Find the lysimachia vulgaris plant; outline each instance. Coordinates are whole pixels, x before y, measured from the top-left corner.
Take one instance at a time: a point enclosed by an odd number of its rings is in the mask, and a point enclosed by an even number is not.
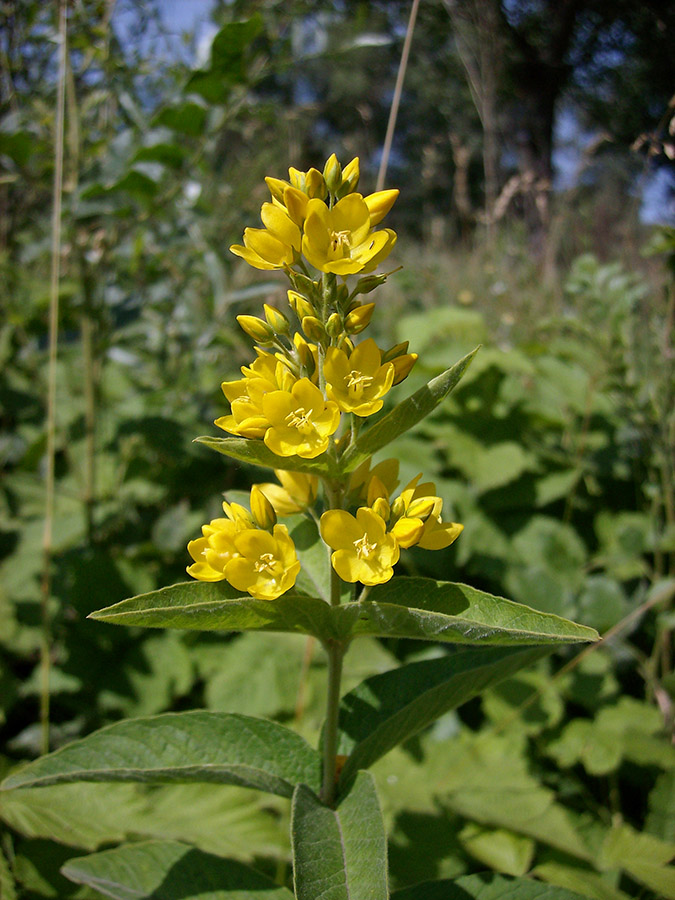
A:
[[[288,309],[264,306],[263,316],[238,316],[239,324],[255,344],[255,357],[221,387],[229,406],[214,424],[227,435],[197,439],[228,457],[275,471],[251,489],[247,505],[225,499],[222,516],[209,521],[188,545],[190,581],[132,598],[92,614],[92,618],[113,624],[226,632],[272,630],[316,637],[327,655],[328,679],[323,728],[317,750],[280,723],[238,714],[188,711],[119,722],[33,762],[5,778],[5,790],[77,781],[204,782],[238,785],[290,798],[294,888],[273,882],[232,860],[214,857],[173,841],[136,842],[68,862],[64,874],[116,897],[179,896],[158,891],[178,871],[190,872],[189,889],[180,896],[316,900],[386,900],[389,896],[385,831],[370,766],[387,752],[462,703],[564,643],[594,640],[594,630],[460,584],[395,574],[402,550],[416,546],[441,552],[461,536],[462,525],[447,519],[437,488],[421,474],[399,485],[395,439],[431,413],[454,388],[475,356],[475,350],[404,399],[405,382],[418,360],[407,342],[384,348],[365,334],[379,307],[371,298],[388,277],[375,271],[396,246],[396,233],[381,224],[397,199],[398,190],[359,194],[359,159],[342,168],[334,154],[321,171],[289,169],[289,179],[267,178],[271,198],[261,208],[262,228],[247,228],[232,252],[258,270],[278,270],[288,278]],[[341,697],[342,662],[347,651],[358,654],[360,636],[418,639],[457,647],[369,678]],[[512,898],[538,896],[529,880],[522,895],[516,879],[503,888]],[[480,884],[461,878],[461,896],[477,896]],[[404,892],[407,900],[433,896],[428,885]]]

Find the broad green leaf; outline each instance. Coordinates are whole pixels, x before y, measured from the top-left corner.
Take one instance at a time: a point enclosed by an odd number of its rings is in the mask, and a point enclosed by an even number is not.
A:
[[[206,436],[195,438],[195,442],[202,444],[222,454],[246,463],[273,469],[282,469],[302,472],[324,476],[339,475],[337,464],[324,453],[314,459],[305,459],[298,456],[280,457],[267,448],[263,441],[233,437],[225,438]]]
[[[88,856],[72,859],[63,866],[62,873],[72,881],[89,886],[116,900],[140,900],[160,897],[164,900],[272,900],[292,900],[292,894],[284,887],[276,885],[269,879],[239,862],[211,855],[184,844],[170,841],[151,841],[125,845]]]
[[[661,839],[675,843],[675,771],[672,770],[659,775],[649,795],[649,812],[646,824],[647,830]]]
[[[155,124],[163,125],[179,133],[192,137],[198,137],[202,132],[206,122],[207,110],[203,104],[190,101],[186,101],[177,105],[166,107],[159,112],[155,120]]]
[[[355,780],[349,792],[341,801],[336,809],[327,808],[305,785],[299,785],[293,797],[291,829],[293,845],[295,896],[299,900],[354,900],[359,897],[374,900],[388,900],[386,837],[380,808],[372,776],[362,771]]]
[[[526,878],[510,878],[490,873],[463,876],[453,882],[448,880],[433,882],[427,882],[395,892],[391,895],[391,900],[581,900],[584,895],[548,885]]]
[[[362,462],[377,451],[393,441],[427,416],[442,402],[458,383],[478,351],[478,347],[451,367],[433,379],[371,426],[364,430],[353,446],[346,451],[341,461],[344,472],[353,471]]]
[[[200,582],[183,583],[132,598],[91,614],[90,618],[117,624],[216,631],[236,631],[257,630],[312,634],[322,640],[346,640],[361,635],[398,637],[459,643],[499,644],[503,645],[546,644],[595,640],[598,634],[592,629],[476,590],[467,586],[429,579],[400,577],[373,589],[366,600],[333,607],[319,599],[298,594],[286,594],[272,602],[254,599],[236,591],[225,582],[212,583]]]
[[[479,735],[475,738],[444,745],[446,770],[441,782],[437,786],[437,794],[445,805],[458,814],[484,825],[506,828],[544,843],[580,859],[591,861],[592,853],[585,838],[577,829],[572,816],[562,804],[557,803],[553,791],[543,786],[529,771],[527,758],[516,751],[509,740],[490,735]]]
[[[420,731],[442,715],[477,695],[491,685],[512,675],[524,666],[529,665],[549,652],[549,647],[525,649],[501,648],[462,649],[435,659],[409,663],[399,668],[368,679],[342,698],[340,708],[338,753],[349,756],[342,775],[342,784],[347,783],[357,770],[366,768],[398,744]]]
[[[608,831],[596,864],[602,869],[621,868],[637,880],[644,884],[665,900],[675,900],[675,866],[668,865],[675,857],[675,843],[665,842],[652,835],[638,832],[625,823]]]
[[[2,784],[4,791],[19,787],[34,787],[79,781],[134,781],[154,783],[183,783],[193,781],[238,785],[290,797],[295,783],[302,782],[317,788],[320,776],[319,755],[295,733],[276,723],[235,714],[193,711],[119,722],[105,728],[29,764],[6,778]]]

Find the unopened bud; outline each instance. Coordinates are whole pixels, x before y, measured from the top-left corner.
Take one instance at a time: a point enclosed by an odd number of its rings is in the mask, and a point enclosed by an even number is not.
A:
[[[307,204],[309,199],[305,193],[292,186],[287,186],[283,195],[283,202],[292,221],[301,227],[306,217]]]
[[[437,499],[435,496],[419,497],[411,502],[406,512],[407,517],[425,520],[430,516],[434,509]]]
[[[222,506],[227,518],[234,522],[241,522],[249,526],[253,526],[253,521],[248,510],[240,504],[236,503],[228,503],[227,501],[223,501]]]
[[[326,331],[331,338],[337,338],[343,334],[344,330],[343,322],[341,316],[337,313],[332,313],[329,317],[326,326]]]
[[[381,353],[381,360],[382,364],[393,360],[402,355],[407,353],[409,342],[406,341],[395,345],[388,350]]]
[[[359,158],[355,157],[346,165],[342,171],[342,185],[340,189],[340,196],[344,196],[349,193],[354,192],[358,186],[360,174]]]
[[[320,286],[319,282],[313,280],[309,277],[293,270],[288,270],[289,277],[296,291],[310,299],[319,295],[320,291]]]
[[[393,385],[397,385],[407,378],[416,362],[419,354],[413,353],[411,354],[405,354],[392,360],[394,367],[394,376]]]
[[[324,167],[323,174],[324,179],[329,192],[335,194],[342,184],[342,168],[334,152],[326,162]]]
[[[375,306],[374,302],[367,304],[361,305],[350,311],[345,320],[345,331],[349,334],[359,334],[368,326],[372,318],[373,313]]]
[[[288,296],[289,304],[300,320],[301,320],[307,316],[315,316],[315,309],[306,297],[294,291],[288,290]]]
[[[284,204],[284,192],[288,185],[286,181],[268,176],[265,181],[271,194],[272,198],[280,203]]]
[[[398,496],[391,505],[391,512],[394,518],[398,518],[404,515],[406,511],[405,508],[405,503],[404,499],[400,496]]]
[[[349,298],[349,291],[346,284],[340,283],[337,288],[335,297],[339,308],[343,309],[346,305]]]
[[[306,177],[305,173],[293,167],[289,167],[289,178],[291,185],[301,191],[305,192]]]
[[[388,501],[381,497],[377,497],[370,508],[386,522],[389,520],[390,512],[390,506]]]
[[[324,199],[326,195],[326,185],[323,174],[315,168],[310,168],[305,176],[305,184],[304,191],[310,199],[315,198]]]
[[[322,343],[326,342],[327,336],[325,328],[318,318],[314,316],[304,316],[301,321],[302,330],[308,339]]]
[[[377,498],[389,499],[389,495],[386,487],[379,477],[374,475],[370,479],[368,483],[367,494],[367,504],[372,507]]]
[[[290,330],[290,323],[286,316],[279,310],[267,304],[263,304],[266,321],[276,334],[288,334]]]
[[[418,518],[413,518],[403,517],[398,519],[392,528],[391,531],[399,545],[404,548],[410,547],[417,543],[424,533],[424,523]]]
[[[277,521],[277,516],[271,503],[257,484],[251,488],[250,497],[251,513],[256,524],[259,528],[270,531],[272,530]]]
[[[365,276],[359,279],[353,291],[354,294],[364,294],[369,293],[387,281],[387,274],[381,274],[379,275],[371,275]]]
[[[269,344],[273,343],[275,335],[273,330],[268,323],[258,317],[245,315],[240,315],[236,317],[243,331],[259,344]]]
[[[307,377],[311,378],[315,371],[316,363],[312,349],[304,339],[296,342],[297,351],[301,364],[307,375]],[[296,337],[300,337],[298,334]]]
[[[399,190],[386,190],[376,192],[363,198],[370,212],[370,221],[371,227],[379,223],[391,209],[399,194]]]
[[[339,340],[338,344],[338,348],[349,356],[354,352],[355,346],[349,337],[345,336]]]

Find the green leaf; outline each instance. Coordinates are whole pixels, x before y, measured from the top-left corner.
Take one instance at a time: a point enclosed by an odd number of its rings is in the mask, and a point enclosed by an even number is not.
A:
[[[166,107],[160,111],[155,120],[154,124],[163,125],[179,133],[192,137],[198,137],[202,132],[206,123],[207,109],[200,103],[187,101],[174,106]]]
[[[492,869],[504,874],[518,876],[526,874],[530,869],[534,856],[536,844],[534,840],[528,837],[516,834],[510,830],[489,828],[473,823],[468,823],[459,834],[459,838],[468,853]]]
[[[17,895],[15,883],[8,861],[0,849],[0,897],[4,900],[16,900]]]
[[[185,158],[186,152],[184,148],[177,143],[159,142],[150,146],[140,148],[134,156],[132,162],[157,162],[172,168],[180,168]]]
[[[346,640],[361,635],[398,637],[449,642],[511,645],[558,643],[595,640],[598,634],[594,630],[476,590],[468,586],[420,578],[400,577],[373,589],[367,600],[331,607],[322,600],[298,594],[285,594],[272,602],[254,599],[235,590],[226,583],[189,582],[179,584],[135,597],[90,614],[90,618],[112,623],[148,627],[194,629],[210,631],[239,631],[256,630],[311,634],[322,640]],[[416,606],[407,605],[414,596]]]
[[[342,698],[340,707],[338,752],[349,757],[342,774],[342,784],[347,783],[357,770],[366,768],[398,744],[420,731],[442,715],[460,705],[502,679],[506,678],[550,652],[550,647],[525,649],[506,648],[463,649],[439,658],[411,663],[368,679]]]
[[[346,451],[341,461],[343,471],[350,472],[378,450],[387,445],[427,416],[443,401],[459,382],[478,351],[478,347],[451,367],[433,379],[392,410],[377,422],[362,432],[355,444]]]
[[[665,900],[675,900],[675,867],[667,864],[675,857],[675,844],[663,841],[649,834],[637,832],[625,822],[609,831],[601,848],[597,864],[600,869],[621,868],[633,877],[644,884]]]
[[[548,613],[542,613],[520,604],[476,590],[470,586],[424,578],[397,577],[385,584],[374,587],[370,592],[367,600],[359,604],[364,610],[353,632],[461,643],[509,645],[559,643],[597,640],[598,636],[595,630]]]
[[[557,861],[548,861],[537,866],[533,869],[532,874],[553,885],[573,891],[577,891],[594,900],[630,900],[629,896],[614,886],[608,878],[604,878],[587,868]]]
[[[672,770],[659,775],[649,795],[649,813],[646,824],[647,830],[658,837],[675,843],[675,771]]]
[[[152,841],[125,845],[88,856],[70,860],[62,869],[63,874],[73,882],[87,885],[116,900],[140,900],[160,897],[164,900],[273,900],[292,900],[292,894],[284,887],[279,886],[252,869],[238,862],[211,855],[181,843],[169,841]]]
[[[341,801],[336,809],[327,808],[305,785],[299,785],[293,797],[291,829],[293,843],[295,892],[297,900],[353,900],[357,898],[384,900],[388,898],[386,837],[380,808],[372,776],[362,771],[355,780],[349,792]]]
[[[582,900],[583,895],[560,888],[554,887],[526,878],[510,878],[489,873],[464,876],[454,881],[448,880],[424,883],[395,892],[391,895],[391,900],[472,900],[547,900]]]
[[[202,444],[224,455],[252,465],[256,465],[268,468],[302,472],[324,476],[332,476],[340,473],[334,461],[328,459],[326,452],[315,459],[304,459],[298,456],[286,457],[280,457],[267,448],[263,441],[233,437],[229,438],[222,438],[205,436],[195,438],[195,442]]]
[[[320,756],[295,733],[276,723],[235,714],[194,711],[118,722],[33,762],[7,777],[1,786],[4,791],[20,787],[33,787],[80,781],[134,781],[156,783],[183,783],[193,781],[240,785],[290,797],[297,782],[318,786],[320,775]]]

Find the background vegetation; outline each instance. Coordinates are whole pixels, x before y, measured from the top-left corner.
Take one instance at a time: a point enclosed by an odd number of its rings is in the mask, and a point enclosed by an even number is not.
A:
[[[420,3],[387,180],[403,192],[391,219],[400,239],[373,326],[382,344],[408,340],[420,357],[409,392],[481,342],[481,352],[452,398],[422,427],[398,443],[402,481],[424,469],[466,531],[447,553],[408,552],[401,564],[408,572],[457,580],[583,622],[609,635],[601,645],[556,656],[502,684],[375,766],[378,787],[385,800],[395,887],[487,869],[535,877],[597,899],[675,897],[675,784],[673,644],[675,577],[675,232],[640,222],[640,203],[646,179],[672,184],[673,13],[656,3],[447,1]],[[214,38],[208,54],[176,39],[161,3],[87,0],[69,4],[56,412],[53,424],[55,492],[52,537],[45,542],[45,486],[49,476],[48,331],[58,41],[53,6],[8,0],[0,8],[0,417],[0,770],[41,752],[41,649],[48,645],[51,748],[120,718],[194,706],[275,717],[313,738],[320,729],[323,661],[310,642],[289,635],[207,636],[119,629],[84,619],[92,609],[184,579],[187,541],[218,511],[223,492],[245,489],[261,475],[190,443],[226,408],[219,386],[251,352],[234,327],[234,315],[284,301],[280,280],[238,264],[226,249],[259,214],[262,176],[321,164],[331,152],[361,158],[364,191],[374,187],[410,5],[397,2],[220,2],[213,5]],[[134,836],[173,837],[250,862],[284,882],[288,859],[286,805],[236,788],[89,786],[74,785],[5,794],[0,800],[0,896],[8,898],[98,896],[63,879],[58,869],[69,857]],[[405,659],[444,652],[428,646],[364,640],[346,675],[346,688]],[[666,192],[650,212],[667,220]]]

